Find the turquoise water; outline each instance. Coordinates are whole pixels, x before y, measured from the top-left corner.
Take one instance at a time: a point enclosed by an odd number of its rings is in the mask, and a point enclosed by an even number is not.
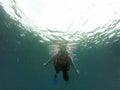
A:
[[[50,58],[50,55],[51,49],[48,47],[52,44],[50,43],[55,44],[54,41],[48,42],[44,40],[40,37],[36,35],[33,34],[35,33],[25,29],[20,22],[11,18],[10,17],[1,5],[0,6],[0,90],[49,90],[47,89],[54,90],[74,90],[72,89],[79,90],[119,90],[120,88],[120,34],[120,29],[115,27],[119,24],[119,20],[116,20],[109,24],[102,27],[96,28],[96,29],[92,31],[87,33],[83,33],[83,36],[79,38],[81,39],[78,41],[74,43],[78,43],[72,53],[75,54],[75,62],[78,67],[80,71],[80,75],[76,75],[72,67],[69,73],[70,77],[70,81],[69,82],[65,82],[62,77],[62,76],[61,72],[58,77],[58,84],[56,85],[53,84],[54,69],[51,62],[47,67],[43,67],[42,64]],[[104,29],[103,33],[98,32],[97,34],[97,29]],[[40,40],[42,40],[45,42],[40,42]]]

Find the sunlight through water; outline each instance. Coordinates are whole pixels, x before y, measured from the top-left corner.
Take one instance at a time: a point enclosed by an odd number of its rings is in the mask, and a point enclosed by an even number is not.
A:
[[[39,41],[41,42],[45,41],[49,42],[54,41],[60,40],[58,41],[74,42],[78,42],[78,41],[82,42],[81,45],[88,45],[85,43],[93,43],[98,46],[104,44],[111,42],[108,40],[112,40],[112,42],[118,41],[118,39],[120,36],[120,6],[118,2],[120,1],[116,0],[23,0],[25,1],[17,0],[1,0],[0,3],[4,8],[6,12],[10,15],[10,18],[20,22],[24,28],[29,31],[35,33],[35,35],[37,35],[43,39]]]

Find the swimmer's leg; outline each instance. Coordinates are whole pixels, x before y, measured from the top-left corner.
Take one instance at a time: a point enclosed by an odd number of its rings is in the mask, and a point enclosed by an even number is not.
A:
[[[57,85],[58,84],[58,80],[57,76],[59,72],[59,71],[56,70],[56,72],[54,76],[53,81],[54,85]]]
[[[62,71],[63,73],[63,77],[65,81],[69,81],[69,79],[68,70],[64,70]]]
[[[56,70],[56,72],[54,76],[56,79],[59,72],[59,70]]]

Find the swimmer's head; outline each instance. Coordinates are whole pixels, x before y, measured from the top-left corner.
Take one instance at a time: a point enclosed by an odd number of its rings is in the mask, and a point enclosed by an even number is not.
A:
[[[62,53],[66,52],[67,48],[66,45],[62,45],[62,44],[59,46],[60,52],[64,52]]]

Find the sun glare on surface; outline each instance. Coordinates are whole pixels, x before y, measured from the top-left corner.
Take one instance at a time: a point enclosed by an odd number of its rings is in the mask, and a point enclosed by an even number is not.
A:
[[[87,32],[91,30],[92,30],[100,25],[104,25],[106,23],[111,20],[117,19],[120,13],[120,7],[118,2],[114,0],[25,0],[21,2],[21,0],[16,0],[17,4],[19,5],[22,10],[26,15],[36,26],[46,28],[59,30],[63,31],[67,31],[68,28],[71,24],[71,30],[84,30],[82,31]],[[117,14],[115,13],[116,11],[117,13]]]

